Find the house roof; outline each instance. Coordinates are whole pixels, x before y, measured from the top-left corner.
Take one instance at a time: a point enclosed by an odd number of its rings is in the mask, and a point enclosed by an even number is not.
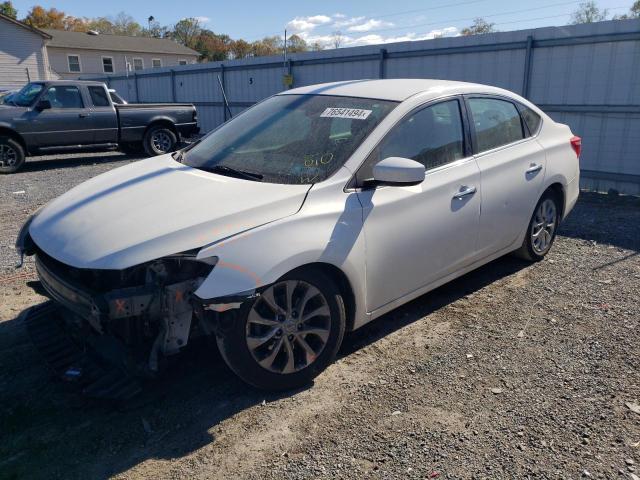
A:
[[[43,37],[43,38],[50,39],[51,37],[50,35],[41,30],[24,23],[4,14],[0,13],[0,19],[7,21],[23,28]]]
[[[189,55],[194,56],[199,55],[199,53],[172,40],[148,37],[134,36],[126,36],[106,34],[100,34],[96,35],[83,32],[78,32],[62,30],[44,29],[44,32],[52,37],[47,45],[51,47],[116,51],[147,53]]]

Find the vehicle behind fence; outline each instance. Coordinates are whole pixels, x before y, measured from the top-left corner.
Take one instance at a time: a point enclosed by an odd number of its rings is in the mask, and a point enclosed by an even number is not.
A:
[[[576,134],[584,138],[581,162],[583,187],[604,191],[613,188],[623,193],[640,195],[640,19],[634,19],[459,37],[291,54],[286,61],[279,57],[263,57],[149,70],[122,76],[106,76],[96,78],[106,82],[130,102],[188,102],[196,105],[203,132],[208,132],[228,119],[217,77],[221,77],[233,115],[263,99],[287,88],[334,81],[379,78],[430,78],[476,82],[505,88],[520,94],[537,104],[557,121],[568,124]]]

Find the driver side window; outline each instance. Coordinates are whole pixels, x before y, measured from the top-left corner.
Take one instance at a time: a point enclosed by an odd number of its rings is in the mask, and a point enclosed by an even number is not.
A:
[[[50,87],[42,98],[49,100],[52,108],[83,108],[83,102],[78,88],[74,86],[66,86],[62,85],[60,86]]]
[[[391,131],[374,150],[357,173],[358,184],[372,178],[373,165],[388,157],[399,157],[411,159],[424,164],[426,171],[455,161],[464,157],[464,133],[459,100],[450,100],[428,106],[411,114],[394,127]]]

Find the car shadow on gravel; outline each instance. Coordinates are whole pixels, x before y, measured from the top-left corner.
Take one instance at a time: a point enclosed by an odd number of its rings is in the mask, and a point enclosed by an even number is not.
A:
[[[224,364],[215,345],[204,341],[182,355],[162,378],[146,388],[138,397],[122,406],[87,400],[69,385],[53,379],[29,341],[23,323],[16,319],[0,323],[0,360],[6,373],[0,381],[0,422],[11,440],[0,447],[0,466],[9,478],[105,478],[124,472],[148,459],[170,460],[183,457],[216,441],[216,425],[239,412],[258,405],[266,405],[280,398],[291,396],[297,392],[268,393],[247,387]],[[512,257],[504,257],[429,293],[385,315],[346,337],[339,356],[345,357],[453,302],[529,265]]]
[[[32,157],[28,157],[23,167],[13,175],[20,175],[20,173],[43,171],[81,167],[99,164],[106,164],[115,162],[139,160],[148,157],[144,154],[125,154],[115,151],[104,153],[86,152],[79,154],[70,154],[62,155],[58,158],[50,156],[42,157],[36,156]]]

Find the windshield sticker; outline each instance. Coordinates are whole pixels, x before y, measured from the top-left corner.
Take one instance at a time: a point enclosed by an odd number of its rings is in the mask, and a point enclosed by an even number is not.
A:
[[[327,118],[339,118],[356,119],[363,120],[367,119],[372,112],[372,110],[357,109],[353,108],[348,108],[330,107],[325,109],[323,113],[319,116]]]

